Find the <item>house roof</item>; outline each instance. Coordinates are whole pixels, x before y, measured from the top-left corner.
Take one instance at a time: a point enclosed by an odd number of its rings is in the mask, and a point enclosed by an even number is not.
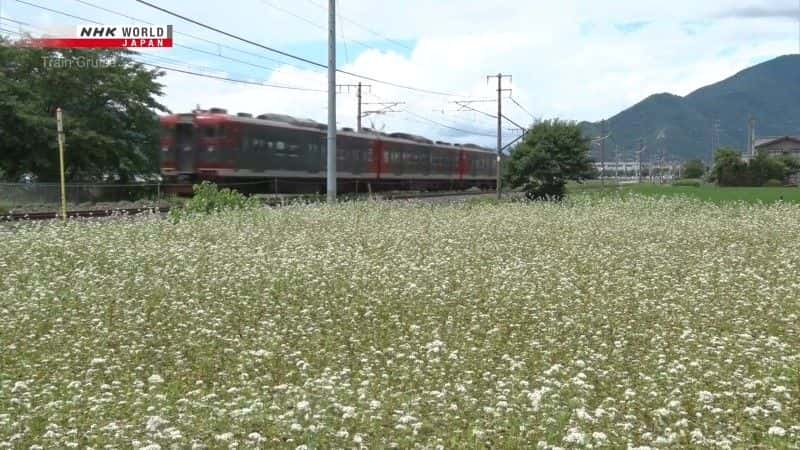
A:
[[[786,140],[795,142],[800,143],[800,136],[781,136],[779,137],[773,137],[761,139],[757,139],[754,146],[757,148],[764,146],[770,145],[778,142]]]

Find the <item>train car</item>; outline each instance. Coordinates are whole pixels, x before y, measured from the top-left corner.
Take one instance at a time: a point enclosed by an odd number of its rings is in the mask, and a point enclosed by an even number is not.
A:
[[[223,109],[213,108],[207,111],[161,116],[161,172],[166,184],[178,187],[177,191],[190,192],[192,184],[206,180],[233,187],[246,192],[324,192],[326,183],[326,125],[313,121],[276,114],[265,114],[257,117],[244,113],[230,115]],[[475,187],[489,189],[495,186],[496,156],[492,150],[469,144],[463,145],[432,141],[422,137],[403,133],[384,133],[369,129],[358,132],[344,127],[337,131],[337,187],[339,192],[364,192],[368,190],[436,190]]]

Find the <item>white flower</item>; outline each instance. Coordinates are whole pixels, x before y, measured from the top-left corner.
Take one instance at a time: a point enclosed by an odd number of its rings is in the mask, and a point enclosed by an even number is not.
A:
[[[303,401],[298,402],[296,407],[298,411],[305,411],[309,410],[310,404],[308,401],[303,400]]]
[[[261,442],[265,439],[264,438],[260,433],[256,432],[251,432],[253,433],[248,434],[248,439],[257,443]]]
[[[156,374],[152,374],[148,379],[148,383],[153,384],[160,384],[164,382],[164,380],[160,375]]]
[[[605,433],[601,432],[593,432],[592,434],[592,438],[597,441],[599,442],[603,442],[607,440],[607,436]]]
[[[585,443],[586,438],[584,433],[578,428],[573,427],[569,429],[567,435],[564,436],[563,441],[569,443],[581,445]]]
[[[707,391],[700,391],[698,394],[698,401],[702,403],[708,404],[713,402],[716,396],[712,393]]]
[[[770,427],[767,433],[772,436],[776,436],[780,437],[785,436],[786,432],[787,431],[783,428],[779,426],[773,426],[771,427]]]
[[[152,416],[147,419],[146,429],[151,432],[154,432],[164,425],[165,425],[169,422],[158,416]]]
[[[224,433],[215,435],[215,440],[224,442],[228,442],[232,440],[234,436],[232,432],[228,432]]]

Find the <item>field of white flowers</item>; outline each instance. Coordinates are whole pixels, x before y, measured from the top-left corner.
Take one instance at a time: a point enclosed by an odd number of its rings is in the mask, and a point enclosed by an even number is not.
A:
[[[230,448],[799,448],[800,430],[800,206],[716,206],[680,199],[663,200],[635,198],[627,200],[586,200],[570,205],[380,205],[301,206],[194,218],[175,224],[155,217],[84,223],[30,225],[2,235],[0,250],[0,448]]]

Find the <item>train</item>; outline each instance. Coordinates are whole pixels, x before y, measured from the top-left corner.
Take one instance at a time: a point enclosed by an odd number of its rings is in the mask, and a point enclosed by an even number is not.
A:
[[[326,140],[327,126],[316,121],[279,114],[263,114],[256,117],[247,113],[230,114],[222,107],[160,116],[160,169],[165,185],[171,186],[173,192],[191,192],[192,185],[206,180],[245,192],[288,193],[324,193],[326,188]],[[492,150],[472,144],[453,144],[406,133],[386,133],[369,128],[358,130],[344,128],[337,130],[337,192],[358,192],[394,190],[442,190],[476,188],[493,190],[496,180],[497,156]]]

